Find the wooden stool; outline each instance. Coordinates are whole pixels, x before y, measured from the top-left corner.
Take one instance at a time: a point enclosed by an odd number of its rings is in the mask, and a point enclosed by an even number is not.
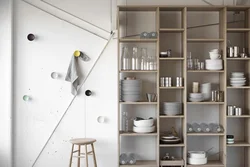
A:
[[[80,167],[80,158],[85,158],[86,162],[86,167],[88,167],[88,155],[93,155],[94,165],[94,167],[97,167],[96,157],[95,154],[94,147],[93,143],[97,141],[95,139],[87,138],[77,138],[75,139],[71,139],[70,141],[72,144],[72,149],[70,158],[70,162],[69,167],[71,167],[72,163],[72,158],[74,157],[78,158],[78,167]],[[85,152],[83,153],[81,153],[81,146],[85,146]],[[88,152],[87,147],[89,145],[91,145],[92,149],[92,151]],[[74,146],[76,145],[78,146],[78,150],[74,151]],[[78,156],[73,156],[74,152],[75,153],[78,152]],[[85,155],[86,156],[81,156],[81,155]]]

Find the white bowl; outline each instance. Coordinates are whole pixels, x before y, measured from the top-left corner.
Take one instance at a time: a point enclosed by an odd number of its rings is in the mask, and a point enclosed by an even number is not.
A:
[[[177,110],[165,110],[162,112],[166,115],[173,116],[182,114],[182,113],[181,109]]]
[[[138,127],[152,127],[154,123],[154,119],[150,119],[146,120],[135,120],[133,121],[135,126]]]
[[[155,126],[149,127],[137,127],[133,126],[133,132],[140,133],[150,133],[155,131]]]
[[[191,158],[206,158],[206,152],[204,151],[188,151],[188,157]]]
[[[203,98],[190,98],[188,99],[192,102],[200,102],[204,100]]]
[[[246,80],[243,80],[239,81],[230,81],[231,84],[243,84],[247,81]]]
[[[218,49],[213,49],[211,50],[210,51],[210,52],[215,53],[219,53],[221,51]]]
[[[202,93],[191,93],[188,95],[192,98],[202,98],[203,97]]]
[[[188,158],[188,164],[193,165],[202,165],[207,164],[207,158]]]
[[[230,78],[231,81],[239,81],[246,80],[246,78]]]

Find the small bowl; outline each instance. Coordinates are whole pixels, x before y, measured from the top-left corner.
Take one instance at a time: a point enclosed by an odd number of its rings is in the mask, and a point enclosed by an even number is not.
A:
[[[155,131],[155,126],[149,127],[139,127],[133,126],[133,131],[137,133],[150,133]]]
[[[152,127],[154,123],[154,119],[150,119],[146,120],[140,120],[136,121],[138,120],[134,120],[134,125],[137,127]]]

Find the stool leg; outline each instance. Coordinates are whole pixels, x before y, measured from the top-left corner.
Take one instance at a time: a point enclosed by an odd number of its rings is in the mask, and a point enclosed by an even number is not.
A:
[[[86,163],[86,167],[88,167],[88,157],[87,144],[85,146],[85,157]]]
[[[80,156],[81,152],[81,145],[79,145],[78,148],[78,156]],[[78,157],[78,167],[80,167],[80,157]]]
[[[72,163],[73,152],[74,148],[74,144],[72,144],[72,148],[70,158],[69,167],[71,167]]]
[[[97,167],[96,157],[95,154],[94,145],[92,143],[91,145],[93,153],[93,156],[95,167]]]

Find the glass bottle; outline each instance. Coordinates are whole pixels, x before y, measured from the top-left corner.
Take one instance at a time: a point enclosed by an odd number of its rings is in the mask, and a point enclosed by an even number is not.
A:
[[[210,129],[208,125],[204,123],[202,123],[200,124],[202,132],[208,133],[209,131],[210,133]]]
[[[188,70],[192,70],[193,68],[193,62],[191,54],[191,52],[189,52],[189,55],[187,57],[187,68]]]
[[[129,122],[128,117],[128,112],[127,111],[123,111],[122,114],[122,131],[124,132],[128,132],[128,120]]]
[[[209,126],[209,128],[212,130],[210,131],[216,133],[220,133],[224,132],[224,128],[220,125],[214,123],[210,123]]]
[[[129,165],[133,165],[136,164],[136,155],[134,153],[130,153],[128,156],[128,163]]]
[[[201,132],[201,128],[199,124],[197,123],[193,123],[192,125],[194,132]]]
[[[122,70],[131,70],[131,57],[128,51],[128,47],[123,47],[122,50],[122,55],[121,59],[122,65],[121,63],[122,67]]]
[[[147,49],[145,48],[141,48],[141,70],[147,70],[147,55],[148,57],[147,53]]]
[[[119,161],[121,165],[124,165],[128,163],[128,158],[127,154],[123,153],[120,155]]]
[[[138,54],[138,48],[137,47],[133,47],[132,63],[132,70],[140,70],[140,65],[141,67],[140,60],[140,56]]]
[[[193,128],[191,124],[189,123],[187,123],[187,132],[189,133],[193,132]]]

